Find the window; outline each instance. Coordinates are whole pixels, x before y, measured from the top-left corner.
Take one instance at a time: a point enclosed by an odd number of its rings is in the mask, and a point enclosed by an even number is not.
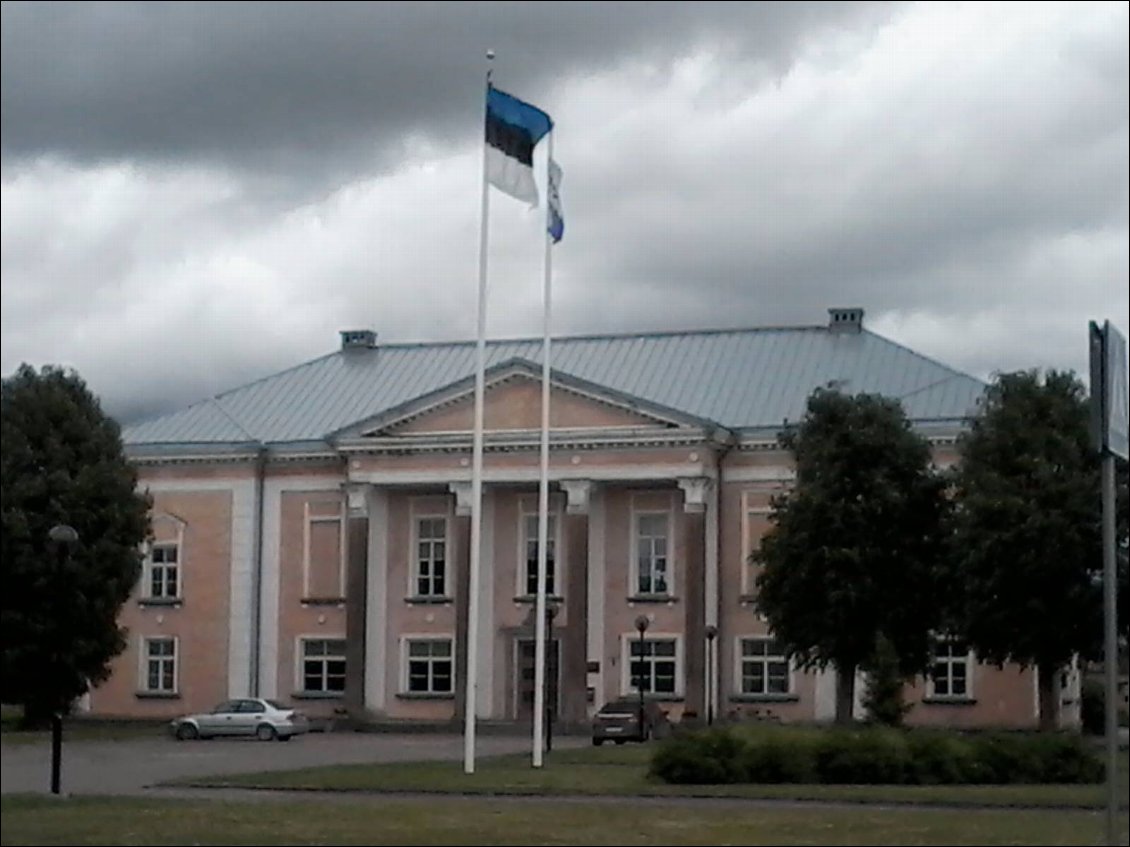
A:
[[[338,599],[344,597],[345,561],[345,522],[343,518],[343,504],[340,499],[321,499],[324,495],[305,502],[305,541],[303,598],[323,600]]]
[[[345,691],[346,669],[346,643],[344,639],[302,639],[301,644],[301,690],[306,693],[340,694]]]
[[[965,699],[971,696],[970,654],[967,645],[962,641],[951,639],[938,639],[934,645],[932,664],[929,677],[928,696],[943,699]]]
[[[447,521],[445,517],[425,517],[416,519],[415,595],[422,597],[447,597],[446,577]]]
[[[630,690],[639,691],[641,677],[643,692],[657,694],[676,694],[678,690],[678,646],[675,638],[655,638],[642,640],[638,638],[629,638],[628,649],[630,660]]]
[[[749,695],[791,694],[791,677],[788,657],[778,642],[771,638],[742,638],[740,645],[740,693]]]
[[[452,641],[448,639],[431,639],[427,640],[408,640],[407,645],[407,692],[415,694],[448,694],[453,692],[453,658]]]
[[[772,509],[759,504],[765,495],[746,492],[744,499],[741,554],[742,558],[742,574],[741,591],[743,596],[751,597],[757,592],[756,579],[761,569],[761,564],[751,559],[753,554],[760,550],[763,536],[769,527],[768,518]]]
[[[166,694],[177,693],[177,643],[175,638],[146,638],[144,642],[144,691],[151,693]]]
[[[661,595],[670,593],[668,545],[669,523],[667,513],[642,513],[636,515],[636,535],[637,593],[643,595]]]
[[[525,594],[530,595],[537,595],[538,559],[539,514],[523,515],[523,546],[525,562]],[[546,591],[547,595],[556,595],[555,574],[555,564],[557,529],[556,515],[549,513],[547,532]]]
[[[148,586],[148,597],[152,599],[171,599],[180,597],[179,560],[179,546],[175,543],[155,543],[150,548],[146,565],[149,573]]]

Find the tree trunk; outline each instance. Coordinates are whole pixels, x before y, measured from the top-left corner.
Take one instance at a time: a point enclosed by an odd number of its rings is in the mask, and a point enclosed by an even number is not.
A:
[[[837,666],[835,724],[841,726],[850,725],[853,721],[853,714],[856,667],[854,664],[846,666]]]
[[[1059,726],[1060,689],[1059,682],[1059,666],[1049,663],[1040,663],[1038,667],[1039,728],[1041,732],[1052,732],[1057,730]]]

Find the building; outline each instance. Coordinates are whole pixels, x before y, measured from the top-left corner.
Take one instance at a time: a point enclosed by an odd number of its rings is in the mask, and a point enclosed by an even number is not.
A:
[[[381,344],[373,331],[343,332],[339,351],[203,402],[124,429],[127,451],[154,500],[153,539],[136,596],[122,610],[131,640],[109,679],[88,698],[94,713],[156,717],[203,709],[228,697],[254,695],[301,701],[310,714],[345,713],[372,720],[452,721],[463,715],[468,650],[476,651],[480,675],[477,710],[484,720],[528,720],[532,706],[541,342],[535,339],[488,344],[480,638],[466,643],[474,343]],[[831,309],[829,323],[816,326],[576,337],[555,340],[552,387],[550,589],[555,605],[550,656],[551,699],[562,721],[579,724],[608,699],[635,691],[629,666],[642,662],[650,695],[663,700],[671,715],[768,713],[786,720],[830,720],[834,707],[834,673],[800,672],[780,653],[754,603],[754,573],[746,558],[766,529],[771,497],[791,482],[790,462],[775,440],[784,421],[802,418],[808,394],[821,385],[898,397],[917,428],[931,440],[940,466],[954,461],[954,441],[984,388],[982,383],[866,330],[861,309]],[[912,689],[912,722],[951,725],[1035,725],[1036,687],[1032,673],[980,665],[960,644],[939,642],[934,675]],[[634,623],[641,614],[649,620],[642,641]]]

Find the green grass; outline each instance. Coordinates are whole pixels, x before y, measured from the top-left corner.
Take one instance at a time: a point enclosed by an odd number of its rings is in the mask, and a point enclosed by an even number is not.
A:
[[[653,748],[644,744],[622,747],[561,750],[548,754],[543,769],[533,770],[527,756],[505,756],[480,759],[474,775],[463,774],[461,762],[430,762],[345,765],[187,780],[189,784],[333,791],[418,792],[524,795],[552,794],[574,796],[699,796],[849,802],[942,805],[1103,808],[1105,798],[1103,785],[986,785],[982,786],[792,785],[751,785],[681,786],[652,781],[647,775],[647,765]],[[1121,785],[1125,786],[1127,756],[1123,751]]]
[[[1102,816],[1095,813],[1003,810],[819,809],[728,807],[676,804],[508,802],[500,800],[435,798],[424,801],[378,799],[345,803],[269,801],[243,803],[165,799],[88,798],[60,800],[32,797],[4,797],[2,844],[93,845],[231,844],[378,844],[553,845],[562,844],[689,845],[728,844],[773,845],[832,843],[848,845],[1005,844],[1057,845],[1099,843],[1102,837]]]

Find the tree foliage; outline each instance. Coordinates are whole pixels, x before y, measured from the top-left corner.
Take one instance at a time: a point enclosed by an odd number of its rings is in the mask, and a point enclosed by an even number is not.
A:
[[[0,451],[2,470],[2,581],[4,600],[0,621],[3,701],[24,704],[26,717],[33,722],[67,709],[74,699],[108,677],[110,660],[125,648],[125,633],[117,623],[120,609],[138,580],[142,557],[141,546],[148,534],[148,498],[136,493],[136,473],[124,457],[118,425],[103,414],[98,401],[77,374],[53,367],[37,370],[23,364],[14,375],[3,380]],[[48,539],[54,525],[69,525],[77,531],[78,541],[69,549]]]
[[[772,525],[755,557],[763,567],[758,579],[758,604],[778,638],[805,667],[835,665],[838,673],[836,721],[850,721],[855,672],[871,655],[881,634],[897,654],[899,671],[906,676],[924,670],[929,661],[931,631],[941,619],[939,565],[947,506],[944,479],[932,469],[930,445],[913,431],[898,401],[872,395],[850,396],[820,389],[809,398],[806,416],[798,426],[781,434],[780,443],[794,455],[797,481],[791,490],[773,499]]]
[[[1050,371],[1043,377],[1032,371],[1000,375],[988,389],[979,414],[959,443],[961,461],[957,477],[954,547],[963,590],[957,607],[960,629],[980,658],[998,664],[1010,661],[1039,669],[1041,727],[1054,729],[1058,715],[1057,675],[1076,653],[1094,654],[1101,636],[1101,511],[1099,465],[1090,436],[1088,410],[1083,384],[1071,373]]]

